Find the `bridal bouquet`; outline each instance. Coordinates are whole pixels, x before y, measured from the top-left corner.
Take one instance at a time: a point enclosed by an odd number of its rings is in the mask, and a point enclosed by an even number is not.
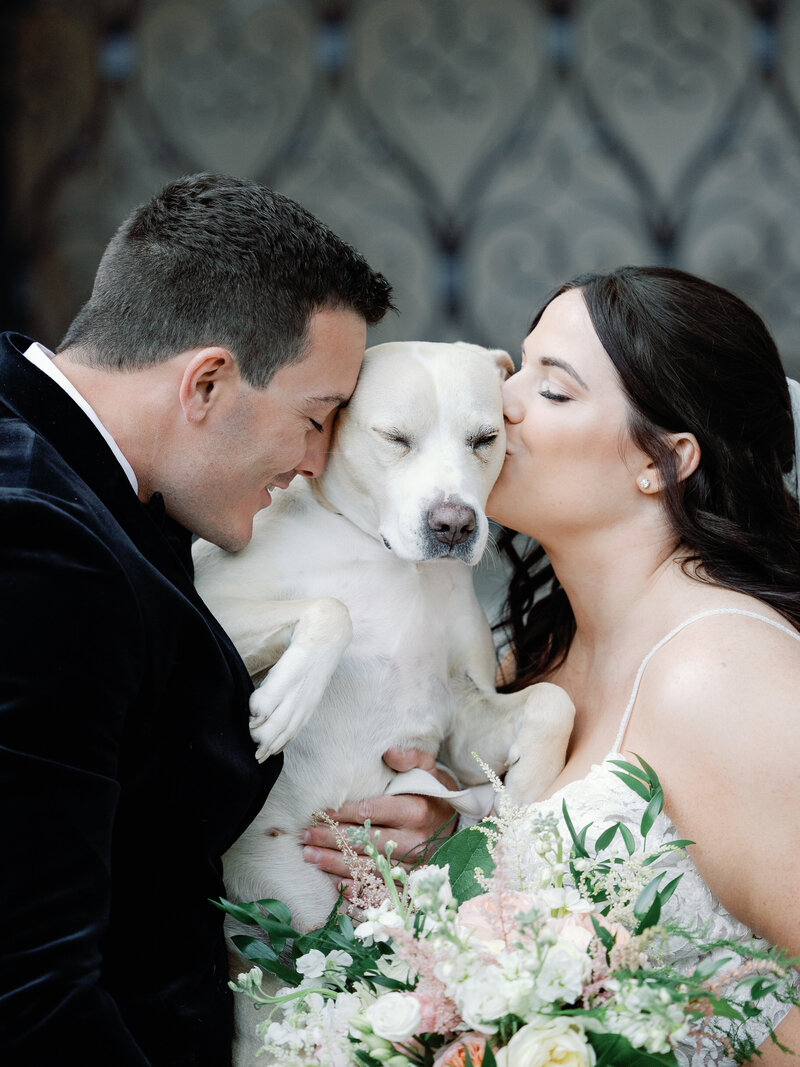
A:
[[[259,928],[258,936],[233,938],[240,952],[256,965],[231,986],[264,1007],[258,1029],[268,1061],[297,1066],[315,1061],[321,1067],[549,1067],[638,1067],[676,1064],[674,1046],[711,1033],[728,1055],[740,1062],[756,1051],[742,1024],[760,1014],[766,997],[797,1004],[789,961],[781,951],[752,945],[743,960],[741,944],[704,940],[698,931],[678,929],[662,919],[662,911],[681,878],[658,870],[659,860],[691,843],[677,840],[648,851],[647,835],[663,806],[663,794],[653,769],[619,760],[617,774],[646,801],[637,840],[629,827],[618,822],[601,832],[591,851],[586,844],[587,827],[577,831],[564,804],[561,822],[551,815],[511,806],[496,779],[497,813],[491,821],[459,832],[440,848],[431,863],[410,873],[392,863],[390,842],[382,855],[368,840],[339,840],[353,873],[353,910],[360,922],[335,911],[323,928],[301,935],[291,927],[289,910],[278,900],[218,905],[239,920]],[[692,946],[703,962],[685,974],[664,962],[677,937]],[[532,853],[538,858],[532,869],[522,858]],[[355,852],[363,842],[367,857]]]

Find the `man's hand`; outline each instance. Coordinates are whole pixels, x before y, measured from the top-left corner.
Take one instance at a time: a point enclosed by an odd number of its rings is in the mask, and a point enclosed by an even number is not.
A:
[[[457,815],[445,800],[408,794],[399,794],[374,797],[346,804],[338,810],[326,812],[345,832],[349,826],[362,825],[368,818],[372,831],[380,831],[379,847],[391,840],[397,843],[392,860],[409,868],[421,862],[442,838],[451,835],[457,826]],[[350,885],[349,873],[342,854],[336,846],[333,830],[324,823],[303,830],[300,837],[306,862],[314,863],[322,870],[339,877],[344,885]],[[450,789],[457,789],[458,785],[450,775],[436,768],[434,756],[420,750],[392,748],[383,755],[384,762],[392,769],[401,772],[417,767],[427,770]]]

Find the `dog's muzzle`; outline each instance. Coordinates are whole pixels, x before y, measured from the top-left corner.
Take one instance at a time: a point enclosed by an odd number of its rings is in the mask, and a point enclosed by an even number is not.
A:
[[[476,514],[472,508],[462,505],[442,503],[435,506],[429,511],[427,517],[428,525],[436,540],[451,549],[468,541],[474,533],[476,526]]]

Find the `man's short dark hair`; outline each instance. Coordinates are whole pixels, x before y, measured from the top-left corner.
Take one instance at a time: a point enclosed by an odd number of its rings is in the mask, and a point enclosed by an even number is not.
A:
[[[289,198],[253,182],[229,176],[198,174],[172,181],[148,203],[135,210],[112,238],[99,265],[91,297],[72,322],[58,350],[80,346],[95,365],[124,369],[140,368],[167,360],[182,351],[216,344],[228,349],[236,360],[243,378],[252,385],[264,387],[278,368],[303,358],[310,315],[321,309],[352,309],[372,326],[391,308],[391,289],[385,278],[318,219]]]

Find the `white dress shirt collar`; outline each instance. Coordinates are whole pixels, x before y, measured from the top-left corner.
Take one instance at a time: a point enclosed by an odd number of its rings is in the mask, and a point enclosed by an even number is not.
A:
[[[138,482],[132,467],[109,432],[102,423],[94,410],[68,379],[53,362],[54,354],[37,342],[34,342],[23,354],[31,363],[48,376],[79,406],[96,427],[107,443],[120,464],[135,493],[138,493]]]

